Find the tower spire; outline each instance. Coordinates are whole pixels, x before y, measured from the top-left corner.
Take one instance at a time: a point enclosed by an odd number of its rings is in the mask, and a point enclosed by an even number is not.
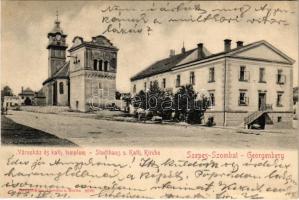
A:
[[[62,35],[63,32],[60,26],[59,15],[58,10],[56,10],[56,20],[54,22],[55,26],[54,24],[54,27],[51,32],[54,33],[61,33]]]
[[[56,10],[56,20],[58,23],[59,19],[59,17],[58,19],[59,15],[58,10]]]

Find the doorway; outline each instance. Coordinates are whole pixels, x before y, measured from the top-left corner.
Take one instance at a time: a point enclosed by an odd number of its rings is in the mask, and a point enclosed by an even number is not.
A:
[[[28,97],[27,96],[24,102],[25,105],[32,105],[32,102],[30,98]]]
[[[264,92],[259,92],[258,97],[258,105],[259,111],[262,111],[266,109],[266,93]]]

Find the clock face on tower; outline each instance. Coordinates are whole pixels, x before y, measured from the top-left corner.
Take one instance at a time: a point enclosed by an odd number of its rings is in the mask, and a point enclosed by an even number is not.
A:
[[[59,42],[61,39],[61,35],[58,34],[57,36],[56,34],[56,38]]]

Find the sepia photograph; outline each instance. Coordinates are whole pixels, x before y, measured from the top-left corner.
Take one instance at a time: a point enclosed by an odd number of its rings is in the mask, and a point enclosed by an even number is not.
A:
[[[1,148],[16,153],[1,160],[7,166],[18,165],[10,170],[1,172],[11,183],[1,183],[7,193],[0,193],[5,197],[26,198],[30,197],[47,198],[89,197],[108,198],[264,198],[279,193],[278,198],[284,199],[295,198],[298,194],[297,185],[298,113],[298,1],[86,1],[1,1]],[[262,178],[257,175],[245,176],[255,179],[264,179],[253,188],[224,182],[228,177],[234,179],[232,175],[211,175],[220,179],[201,186],[203,192],[191,195],[184,192],[176,194],[169,192],[188,185],[177,182],[177,187],[167,182],[162,186],[151,185],[150,189],[125,188],[115,181],[112,191],[96,193],[97,187],[89,187],[95,194],[88,191],[82,196],[76,196],[76,189],[88,188],[86,184],[68,188],[68,194],[57,191],[46,193],[27,191],[26,195],[19,190],[7,189],[13,186],[13,177],[21,175],[17,171],[24,163],[21,158],[31,155],[40,157],[40,163],[49,156],[80,156],[81,167],[100,166],[95,161],[97,155],[117,157],[114,161],[124,160],[133,165],[136,156],[162,156],[168,155],[206,161],[210,159],[249,159],[250,163],[243,162],[244,172],[255,171],[252,167],[263,166],[260,172],[265,175],[266,166],[274,169],[269,175]],[[68,175],[79,165],[75,162],[75,167],[55,175],[55,184],[65,175],[69,183],[81,177],[84,183],[83,175]],[[136,169],[136,174],[143,167],[156,167],[156,163],[142,158]],[[64,168],[72,162],[58,159],[46,165]],[[162,166],[179,168],[180,164],[168,160],[160,163],[157,174]],[[157,185],[161,178],[177,178],[182,174],[171,172],[156,179]],[[139,179],[159,176],[140,172]],[[207,178],[206,171],[196,172],[194,176]],[[118,177],[118,181],[122,180],[115,171],[102,176]],[[150,190],[159,191],[166,187],[169,193],[159,194]],[[33,180],[39,183],[38,176],[30,171]],[[120,194],[115,191],[124,189],[132,193]],[[216,185],[223,190],[219,192],[211,192]],[[261,159],[263,164],[251,164],[256,159]],[[274,189],[266,188],[275,182],[278,186]],[[279,176],[275,170],[280,167],[284,169]],[[89,172],[81,173],[85,176],[95,178]],[[124,152],[113,147],[129,149]],[[293,159],[293,163],[290,168],[287,162]],[[26,182],[26,186],[35,189],[30,184]],[[253,152],[260,149],[266,152]],[[233,174],[235,167],[231,162]],[[183,151],[179,148],[191,148]],[[121,158],[130,155],[130,159]],[[284,183],[286,188],[279,188]],[[218,165],[222,167],[229,164]]]

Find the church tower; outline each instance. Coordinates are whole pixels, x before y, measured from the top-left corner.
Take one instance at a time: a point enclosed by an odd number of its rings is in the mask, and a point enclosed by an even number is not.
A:
[[[48,33],[48,39],[49,41],[47,46],[48,52],[48,78],[53,76],[58,70],[62,68],[66,61],[66,48],[67,50],[66,39],[67,35],[63,33],[63,31],[60,26],[60,22],[58,18],[58,12],[57,15],[57,19],[55,20],[55,24],[53,29]]]
[[[76,36],[73,40],[72,46],[69,50],[71,59],[70,64],[70,105],[71,109],[85,112],[91,109],[106,108],[116,104],[115,94],[116,90],[117,57],[118,50],[109,39],[102,35],[97,35],[99,36],[92,37],[91,40],[85,41],[82,37]]]

